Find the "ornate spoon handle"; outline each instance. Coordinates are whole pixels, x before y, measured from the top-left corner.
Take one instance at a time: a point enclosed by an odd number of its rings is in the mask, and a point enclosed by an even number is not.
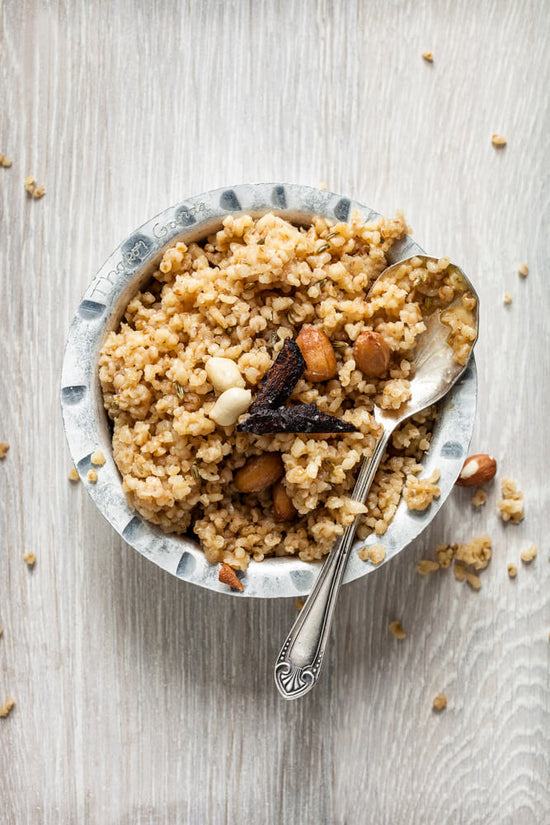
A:
[[[287,699],[298,698],[311,690],[318,678],[330,632],[338,594],[353,542],[358,522],[358,516],[336,542],[325,562],[310,594],[282,647],[275,666],[275,681],[280,694]],[[385,429],[370,459],[364,460],[352,494],[354,500],[364,502],[384,453],[386,445],[396,424],[385,422]]]

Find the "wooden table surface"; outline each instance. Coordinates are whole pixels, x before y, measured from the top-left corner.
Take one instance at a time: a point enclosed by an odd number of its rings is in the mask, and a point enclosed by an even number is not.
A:
[[[550,63],[548,53],[550,6],[546,0],[386,0],[226,0],[135,0],[74,2],[0,0],[0,151],[12,157],[12,168],[0,168],[0,267],[2,314],[0,389],[0,440],[11,444],[0,470],[0,703],[11,693],[17,705],[0,723],[0,820],[3,825],[154,825],[224,823],[541,825],[550,822],[549,550],[544,517],[549,505],[549,439],[544,432],[549,394]],[[469,492],[455,491],[430,528],[392,563],[343,590],[328,666],[316,691],[301,700],[285,704],[273,687],[273,660],[296,612],[293,601],[239,601],[195,588],[167,575],[124,544],[98,514],[81,485],[73,485],[57,399],[65,333],[86,284],[116,245],[144,220],[186,196],[227,184],[268,179],[326,185],[389,214],[402,207],[423,247],[458,261],[475,281],[482,300],[482,327],[478,346],[479,402],[472,452],[491,452],[524,493],[526,516],[521,526],[504,526],[496,515],[497,482],[489,488],[489,502],[476,513]],[[477,593],[446,571],[421,579],[414,566],[441,541],[465,541],[487,530],[495,550]],[[22,184],[30,172],[47,188],[42,200],[29,199]],[[520,563],[519,553],[533,541],[540,551],[531,566]],[[408,638],[397,642],[387,631],[390,620],[401,620]],[[442,690],[448,698],[447,710],[434,714],[431,699]],[[491,146],[492,132],[508,138],[504,149]],[[518,562],[517,580],[508,579],[507,562]],[[29,550],[38,558],[31,571],[22,559]],[[526,280],[516,274],[523,260],[530,266]],[[421,59],[423,50],[433,51],[433,65]]]

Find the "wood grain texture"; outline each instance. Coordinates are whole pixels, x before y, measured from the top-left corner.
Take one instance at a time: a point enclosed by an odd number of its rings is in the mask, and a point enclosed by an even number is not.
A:
[[[0,0],[0,150],[13,157],[13,168],[0,170],[0,274],[2,303],[0,437],[12,445],[0,471],[0,701],[11,692],[18,703],[8,718],[0,720],[0,820],[7,825],[159,825],[240,823],[526,825],[550,822],[549,569],[544,513],[548,512],[550,447],[545,433],[550,382],[548,319],[550,310],[549,57],[550,6],[543,0],[387,0],[226,0],[71,1]],[[261,180],[323,182],[388,214],[403,207],[419,241],[433,254],[447,253],[474,278],[482,299],[482,329],[477,351],[481,385],[473,452],[490,450],[525,493],[527,519],[518,527],[503,527],[495,514],[496,484],[483,511],[475,513],[468,491],[457,490],[427,532],[394,562],[344,590],[327,669],[315,693],[289,705],[277,696],[272,665],[294,615],[294,602],[240,602],[187,586],[163,573],[122,543],[98,514],[82,489],[66,481],[70,465],[57,404],[64,335],[80,296],[99,265],[131,230],[172,202],[219,185]],[[494,538],[494,556],[478,594],[445,573],[421,580],[414,563],[442,540],[464,540],[487,530]],[[43,201],[27,199],[22,180],[31,171],[48,188]],[[540,554],[530,568],[519,564],[519,552],[533,540]],[[399,643],[388,634],[388,621],[399,618],[409,636]],[[431,710],[432,697],[444,690],[449,707],[437,716]],[[37,553],[35,570],[28,570],[21,557],[27,549]],[[490,146],[493,131],[509,139],[504,151]],[[509,560],[521,567],[514,583],[505,574]],[[524,259],[531,269],[525,281],[515,271]],[[433,66],[420,59],[424,48],[435,53]],[[513,294],[511,307],[502,304],[504,290]]]

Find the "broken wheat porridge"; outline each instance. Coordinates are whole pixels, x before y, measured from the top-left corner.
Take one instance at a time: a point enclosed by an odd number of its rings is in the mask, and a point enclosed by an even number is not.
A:
[[[194,530],[210,563],[222,563],[245,571],[251,558],[294,555],[307,562],[326,556],[338,535],[359,516],[358,538],[386,532],[404,492],[408,506],[423,510],[439,493],[437,472],[420,481],[422,455],[428,450],[436,411],[434,406],[412,417],[396,431],[364,506],[350,498],[361,461],[371,455],[382,430],[373,417],[374,402],[384,409],[397,409],[410,397],[411,359],[418,336],[424,331],[423,313],[430,304],[445,308],[458,294],[464,307],[449,318],[449,342],[459,363],[466,363],[476,331],[467,321],[476,299],[462,290],[447,259],[426,263],[417,258],[397,272],[394,281],[368,295],[371,286],[387,265],[386,253],[408,230],[402,215],[368,224],[355,213],[349,223],[334,223],[316,216],[309,228],[298,227],[270,213],[256,220],[246,215],[226,217],[220,230],[201,243],[176,243],[166,251],[148,287],[133,297],[118,328],[107,335],[98,364],[105,406],[113,425],[113,452],[130,504],[146,519],[175,534]]]

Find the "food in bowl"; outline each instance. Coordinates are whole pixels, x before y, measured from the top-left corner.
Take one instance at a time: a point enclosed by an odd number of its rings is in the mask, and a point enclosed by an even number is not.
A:
[[[142,516],[170,533],[195,532],[209,561],[245,571],[251,558],[295,555],[306,561],[324,557],[337,537],[360,514],[359,537],[386,532],[406,486],[423,470],[420,460],[429,447],[435,407],[414,416],[396,431],[364,506],[349,498],[361,460],[371,455],[380,432],[372,414],[374,402],[384,409],[397,409],[408,399],[412,356],[418,337],[424,330],[423,312],[436,305],[447,306],[461,289],[447,259],[431,264],[415,258],[386,289],[369,296],[369,289],[386,266],[386,253],[408,231],[402,214],[367,224],[355,213],[347,224],[314,217],[310,227],[296,226],[270,212],[257,219],[247,215],[227,216],[221,229],[202,243],[177,243],[166,251],[149,285],[132,299],[118,328],[108,334],[100,354],[99,371],[105,406],[113,425],[113,452],[129,502]],[[474,296],[462,295],[465,312],[448,319],[457,358],[464,356],[466,342],[475,340],[475,328],[469,328],[467,312]],[[427,507],[438,489],[432,482],[414,493],[416,503]],[[271,379],[286,357],[285,350],[293,353],[278,386]]]

